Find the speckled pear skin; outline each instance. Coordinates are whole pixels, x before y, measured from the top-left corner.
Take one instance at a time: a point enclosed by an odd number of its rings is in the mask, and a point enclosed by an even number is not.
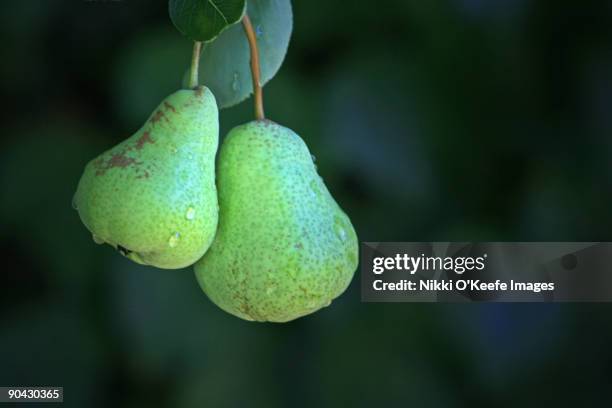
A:
[[[237,127],[230,131],[220,150],[217,170],[220,212],[219,228],[211,248],[194,267],[197,278],[204,292],[222,309],[243,319],[257,321],[286,322],[311,313],[328,305],[346,289],[352,279],[358,263],[358,243],[356,234],[348,217],[336,203],[318,174],[310,153],[302,139],[291,130],[270,121],[255,121]]]
[[[218,146],[218,109],[212,92],[203,86],[194,90],[180,90],[170,95],[161,103],[143,126],[132,136],[88,163],[79,183],[74,202],[83,223],[92,233],[96,242],[110,244],[133,261],[166,269],[182,268],[193,264],[206,252],[213,240],[218,222],[218,205],[215,181],[215,157]]]

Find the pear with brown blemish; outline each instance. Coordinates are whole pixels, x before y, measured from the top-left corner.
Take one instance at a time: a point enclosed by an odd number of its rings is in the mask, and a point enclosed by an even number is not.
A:
[[[88,163],[80,180],[73,204],[97,243],[107,243],[135,262],[168,269],[176,269],[192,265],[206,252],[215,235],[218,219],[218,206],[215,182],[215,157],[218,146],[218,109],[212,92],[204,86],[193,90],[180,90],[167,97],[158,107],[143,126],[132,136]]]
[[[350,220],[333,198],[318,173],[310,152],[303,140],[292,130],[267,120],[257,120],[237,127],[230,131],[221,148],[217,167],[220,213],[219,228],[211,248],[194,266],[196,276],[203,290],[213,302],[226,311],[243,319],[259,321],[286,322],[314,312],[328,305],[346,289],[352,279],[358,263],[358,243],[356,234]]]

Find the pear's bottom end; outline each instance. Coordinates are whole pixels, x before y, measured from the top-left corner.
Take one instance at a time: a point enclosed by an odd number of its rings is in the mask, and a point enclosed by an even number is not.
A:
[[[121,245],[106,241],[94,235],[94,241],[98,244],[107,244],[113,248],[123,256],[128,259],[139,265],[157,267],[155,268],[171,270],[182,269],[192,266],[201,256],[194,257],[194,259],[184,260],[180,262],[176,261],[171,263],[166,262],[162,262],[149,254],[145,254],[133,251]]]
[[[243,320],[260,323],[287,323],[309,315],[319,311],[329,306],[335,298],[341,295],[343,291],[332,297],[326,296],[322,296],[316,300],[310,299],[310,301],[298,300],[296,296],[290,299],[285,299],[285,302],[272,302],[273,306],[267,301],[261,302],[261,297],[257,300],[253,299],[249,300],[249,295],[242,291],[229,291],[223,290],[213,283],[207,281],[206,277],[202,276],[198,268],[194,268],[197,280],[202,290],[206,295],[217,307],[230,314]]]
[[[332,303],[332,300],[328,300],[321,305],[315,306],[310,309],[288,314],[279,315],[277,314],[267,314],[257,315],[256,317],[246,314],[240,310],[231,310],[221,307],[225,311],[239,318],[250,322],[279,324],[288,323],[315,313],[328,306]]]

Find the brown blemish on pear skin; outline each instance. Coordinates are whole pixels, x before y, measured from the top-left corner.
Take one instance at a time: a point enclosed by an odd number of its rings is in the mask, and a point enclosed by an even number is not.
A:
[[[96,161],[93,166],[97,169],[95,175],[98,176],[105,175],[106,171],[112,168],[125,168],[133,164],[137,165],[141,163],[137,161],[133,158],[125,156],[125,150],[120,153],[114,153],[109,160],[105,162],[102,158]]]
[[[135,147],[138,150],[142,149],[145,144],[148,143],[152,144],[156,142],[152,139],[149,132],[145,131],[136,142]]]
[[[172,111],[173,113],[177,113],[176,107],[170,103],[164,100],[163,104],[163,108],[157,110],[150,120],[151,123],[156,123],[162,119],[162,118],[169,122],[169,118],[166,116],[165,112]]]
[[[121,154],[114,154],[111,158],[108,163],[108,168],[119,167],[124,168],[134,163],[135,163],[135,159],[128,157],[126,157],[124,153],[119,153]]]
[[[202,101],[199,100],[203,94],[204,90],[204,88],[203,87],[199,87],[194,89],[193,90],[196,97],[194,98],[190,98],[185,105],[186,108]]]
[[[166,101],[164,101],[164,106],[166,110],[170,110],[175,113],[176,113],[176,110],[174,106]]]
[[[150,120],[151,123],[157,123],[163,116],[165,119],[165,115],[163,111],[159,110],[157,110]]]
[[[240,308],[242,312],[243,313],[247,316],[251,318],[253,318],[251,315],[251,308],[249,304],[245,302],[243,303],[242,303]]]

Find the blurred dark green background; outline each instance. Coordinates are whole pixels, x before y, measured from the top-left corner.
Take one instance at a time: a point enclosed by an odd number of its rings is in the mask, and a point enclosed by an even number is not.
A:
[[[0,154],[0,248],[2,262],[0,308],[0,385],[63,385],[66,406],[91,407],[396,406],[449,407],[607,406],[612,375],[612,305],[546,304],[361,304],[357,277],[345,295],[321,312],[284,325],[246,323],[221,311],[201,293],[191,270],[171,271],[135,266],[106,246],[96,246],[69,204],[85,162],[135,131],[164,96],[178,88],[190,57],[191,45],[174,30],[167,16],[166,1],[26,1],[0,3],[0,75],[2,96]],[[612,3],[608,1],[458,0],[351,2],[294,1],[294,32],[285,65],[265,90],[267,116],[299,132],[316,156],[319,170],[338,202],[350,214],[361,241],[482,240],[611,241],[612,71]],[[222,132],[251,119],[251,100],[221,113]]]

